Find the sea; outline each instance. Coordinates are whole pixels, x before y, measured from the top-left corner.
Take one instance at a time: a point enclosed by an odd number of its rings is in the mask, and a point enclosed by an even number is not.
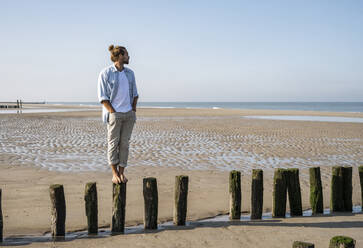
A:
[[[347,112],[358,113],[363,112],[363,102],[138,102],[138,107],[149,108],[182,108],[189,109],[196,108],[219,109],[254,109],[277,110],[291,110],[314,111],[339,112]],[[101,105],[97,102],[47,102],[45,103],[54,104],[85,105],[94,106]]]

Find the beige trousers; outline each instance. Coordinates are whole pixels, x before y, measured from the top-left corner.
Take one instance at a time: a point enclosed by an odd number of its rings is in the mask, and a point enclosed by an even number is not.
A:
[[[108,161],[110,165],[118,165],[122,167],[126,167],[128,159],[129,151],[129,142],[136,119],[136,112],[131,110],[125,113],[120,112],[110,113],[107,126],[108,132],[108,144],[107,155]]]

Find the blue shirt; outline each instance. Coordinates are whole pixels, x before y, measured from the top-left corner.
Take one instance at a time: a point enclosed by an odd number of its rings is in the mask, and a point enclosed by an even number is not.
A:
[[[98,85],[97,90],[99,103],[105,100],[109,100],[111,104],[116,97],[119,84],[119,80],[118,71],[114,64],[112,64],[101,71],[98,78]],[[129,83],[129,87],[130,103],[132,105],[134,97],[138,96],[134,73],[131,69],[124,67],[124,71]],[[102,110],[102,119],[104,123],[108,122],[109,113],[103,105]]]

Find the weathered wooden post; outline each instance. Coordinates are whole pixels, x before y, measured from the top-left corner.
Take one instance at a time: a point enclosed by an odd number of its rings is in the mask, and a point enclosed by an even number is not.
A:
[[[343,189],[343,168],[339,166],[334,166],[333,168],[332,166],[332,170],[331,191],[331,195],[330,208],[331,212],[342,211],[344,211]]]
[[[358,168],[360,181],[361,191],[361,204],[363,210],[363,166],[359,166]]]
[[[330,241],[330,243],[329,248],[355,248],[356,241],[353,239],[349,237],[343,236],[334,236]]]
[[[229,188],[230,202],[230,206],[229,217],[231,220],[240,219],[241,211],[241,172],[239,171],[234,170],[230,172],[229,177]]]
[[[1,203],[2,199],[2,190],[0,187],[0,243],[4,242],[3,241],[3,222],[2,207]]]
[[[320,171],[320,167],[312,167],[314,168],[309,168],[310,184],[310,203],[313,215],[316,214],[323,214],[324,209],[323,208],[323,195],[321,177]]]
[[[302,206],[301,191],[299,179],[299,169],[295,168],[291,168],[291,169],[286,170],[287,180],[287,189],[289,198],[290,212],[291,216],[302,216]]]
[[[113,183],[113,194],[112,215],[112,225],[111,230],[112,234],[115,234],[124,233],[125,219],[126,194],[126,183],[122,183],[116,184]]]
[[[262,218],[263,204],[263,171],[260,169],[253,169],[252,171],[251,200],[251,219],[260,219]]]
[[[63,185],[58,184],[54,184],[50,186],[51,211],[51,235],[54,241],[55,240],[64,240],[65,238],[65,229],[66,211],[66,207],[64,193]]]
[[[296,241],[295,240],[292,247],[295,248],[313,248],[315,247],[314,244],[306,242]]]
[[[344,207],[344,211],[351,212],[352,212],[352,204],[353,206],[352,199],[352,167],[343,167],[343,195]]]
[[[181,226],[186,224],[187,208],[188,185],[188,176],[180,175],[182,176],[176,176],[175,179],[175,188],[174,201],[175,199],[174,206],[174,215],[173,221],[175,225]]]
[[[158,211],[158,197],[157,182],[156,178],[150,177],[148,178],[144,178],[143,180],[143,184],[144,206],[144,228],[147,229],[157,229]]]
[[[90,182],[86,184],[85,189],[85,194],[84,198],[85,202],[85,212],[87,217],[88,229],[88,234],[97,234],[98,232],[98,206],[97,191],[96,182]]]
[[[272,217],[277,218],[284,218],[286,214],[287,187],[286,184],[286,171],[285,169],[277,168],[279,169],[275,169],[274,173],[273,188],[273,200],[272,213]]]

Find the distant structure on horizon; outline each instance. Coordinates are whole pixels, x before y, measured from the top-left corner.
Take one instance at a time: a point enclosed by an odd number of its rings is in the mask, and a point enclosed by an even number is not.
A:
[[[45,101],[41,102],[24,102],[21,100],[16,100],[16,102],[0,102],[0,108],[15,108],[22,109],[24,103],[25,104],[45,104]]]

